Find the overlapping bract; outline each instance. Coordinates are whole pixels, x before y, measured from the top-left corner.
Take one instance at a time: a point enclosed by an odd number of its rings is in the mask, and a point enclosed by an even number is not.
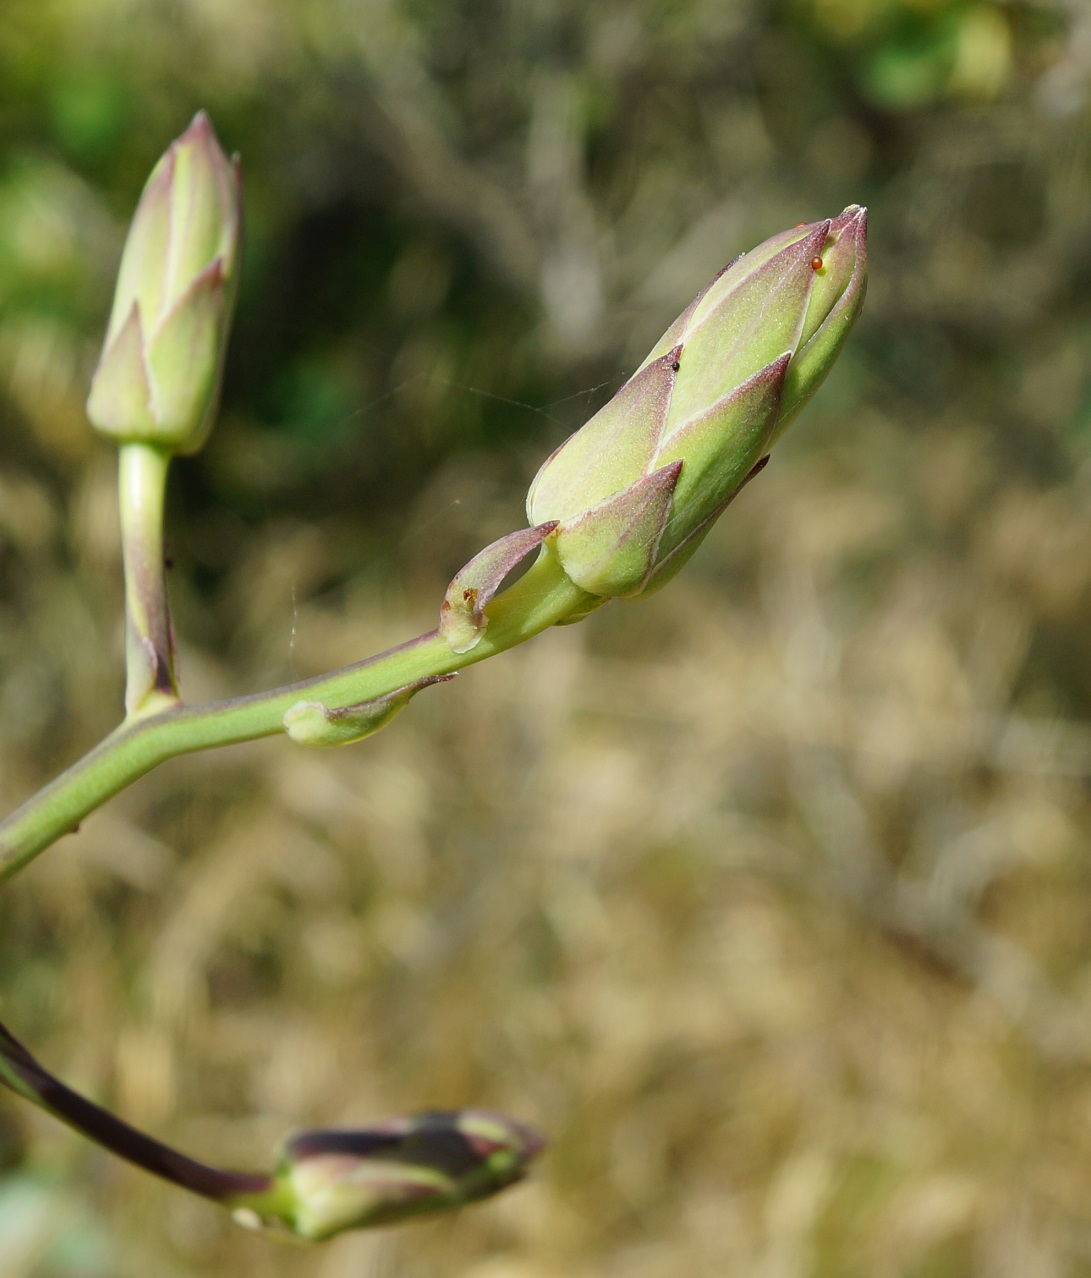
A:
[[[103,352],[93,378],[86,412],[95,428],[119,441],[153,444],[172,452],[192,453],[202,446],[213,420],[237,281],[241,230],[241,188],[238,161],[226,158],[207,117],[202,111],[159,161],[143,190],[125,245]]]

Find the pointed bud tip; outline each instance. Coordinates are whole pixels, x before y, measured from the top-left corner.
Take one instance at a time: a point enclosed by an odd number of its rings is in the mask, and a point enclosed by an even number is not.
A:
[[[868,211],[866,206],[853,204],[846,207],[841,214],[830,222],[830,232],[840,237],[848,232],[857,239],[866,239],[867,231],[867,219]]]
[[[197,111],[184,132],[176,139],[176,143],[201,139],[211,139],[218,142],[214,127],[207,112],[202,108]]]
[[[222,146],[209,115],[202,109],[196,113],[186,130],[173,141],[165,154],[172,157],[179,151],[189,150],[203,157],[204,161],[221,181],[230,180],[238,187],[240,178],[238,154],[228,157]]]

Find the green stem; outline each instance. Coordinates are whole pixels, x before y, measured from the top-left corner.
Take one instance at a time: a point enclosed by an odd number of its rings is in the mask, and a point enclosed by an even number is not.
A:
[[[488,628],[474,649],[457,655],[436,630],[347,668],[291,685],[248,696],[194,706],[173,705],[160,713],[145,712],[130,718],[88,754],[24,804],[0,825],[0,883],[8,878],[118,792],[166,760],[183,754],[281,733],[285,713],[302,700],[318,701],[330,709],[361,704],[425,678],[450,673],[517,645],[594,601],[567,578],[548,547],[524,576],[487,606]]]
[[[180,701],[174,667],[174,642],[166,589],[163,536],[164,496],[170,453],[145,443],[124,443],[119,450],[119,498],[125,583],[127,684],[125,701],[128,718],[154,714],[176,705]]]

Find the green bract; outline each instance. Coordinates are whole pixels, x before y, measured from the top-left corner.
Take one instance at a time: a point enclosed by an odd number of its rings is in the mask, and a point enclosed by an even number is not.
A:
[[[283,715],[283,725],[288,736],[298,744],[323,747],[356,743],[380,730],[422,689],[455,677],[449,674],[426,677],[393,692],[363,703],[331,709],[319,700],[299,700]]]
[[[549,542],[572,582],[597,598],[633,597],[668,580],[683,564],[789,422],[815,392],[835,359],[863,303],[866,279],[866,209],[851,205],[837,218],[800,226],[773,237],[726,267],[668,329],[638,371],[600,412],[556,450],[541,468],[530,489],[527,506],[530,522],[538,527],[555,522]]]
[[[126,241],[104,347],[92,383],[86,412],[95,428],[119,441],[152,444],[172,452],[193,453],[204,443],[213,418],[237,279],[240,239],[241,193],[238,163],[225,157],[206,114],[201,112],[161,158],[145,186]]]

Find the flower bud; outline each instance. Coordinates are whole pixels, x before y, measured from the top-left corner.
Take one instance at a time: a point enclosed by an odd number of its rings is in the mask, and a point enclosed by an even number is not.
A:
[[[569,579],[593,596],[631,597],[664,584],[691,555],[721,512],[765,458],[773,441],[815,392],[834,361],[862,305],[866,279],[866,210],[852,205],[838,217],[780,233],[730,264],[700,293],[662,337],[638,371],[604,408],[547,459],[531,486],[526,510],[533,525],[559,521],[551,542]]]
[[[87,412],[94,427],[119,441],[152,444],[173,452],[192,453],[202,446],[213,421],[237,280],[241,225],[241,191],[238,161],[225,157],[207,116],[202,111],[159,161],[143,190],[124,248],[104,348],[92,380]]]
[[[546,1143],[536,1132],[502,1115],[476,1109],[450,1112],[439,1111],[398,1118],[361,1130],[321,1130],[298,1133],[286,1143],[270,1199],[276,1203],[272,1222],[267,1214],[260,1224],[278,1222],[298,1236],[320,1241],[348,1229],[391,1224],[422,1214],[456,1207],[485,1198],[520,1180]]]

